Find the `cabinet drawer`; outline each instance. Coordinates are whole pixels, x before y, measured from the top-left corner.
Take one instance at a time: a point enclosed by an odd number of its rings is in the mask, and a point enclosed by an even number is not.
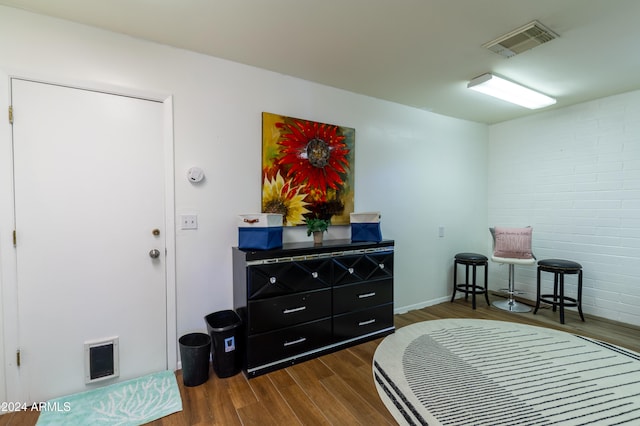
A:
[[[393,283],[391,279],[385,280],[346,285],[335,288],[333,292],[333,310],[334,314],[338,314],[365,309],[384,304],[393,302]]]
[[[393,327],[393,303],[366,310],[339,315],[334,317],[334,338],[338,340],[342,340],[356,337],[391,327]]]
[[[271,264],[249,266],[247,280],[247,296],[250,300],[324,288],[330,288],[331,282],[332,261],[328,259],[295,261]]]
[[[393,251],[388,252],[383,252],[360,255],[351,255],[338,257],[334,259],[334,286],[345,285],[363,281],[393,278]]]
[[[311,350],[323,347],[331,343],[331,319],[327,318],[322,320],[306,323],[272,332],[259,334],[248,337],[247,342],[248,347],[247,354],[247,369],[258,367],[273,362],[298,355]]]
[[[331,290],[328,289],[309,292],[297,293],[285,296],[273,297],[268,299],[249,301],[248,306],[248,333],[251,334],[269,331],[331,316]]]

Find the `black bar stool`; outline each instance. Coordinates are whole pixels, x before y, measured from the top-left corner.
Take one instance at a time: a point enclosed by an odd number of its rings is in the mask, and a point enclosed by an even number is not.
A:
[[[537,276],[537,297],[534,315],[539,308],[541,302],[551,304],[553,311],[559,306],[561,324],[565,324],[564,317],[564,307],[577,307],[579,315],[583,322],[585,321],[582,311],[581,303],[582,295],[582,267],[579,263],[567,260],[559,259],[546,259],[538,261]],[[577,293],[577,298],[565,296],[564,289],[564,278],[565,274],[577,274],[578,278]],[[553,294],[541,294],[541,271],[554,273],[554,285]]]
[[[488,297],[488,288],[487,284],[488,278],[488,258],[484,255],[473,253],[459,253],[455,255],[454,266],[453,285],[453,294],[451,300],[453,302],[456,295],[456,290],[465,293],[465,300],[468,300],[468,295],[472,294],[472,306],[475,311],[476,307],[476,294],[483,294],[488,305],[490,303]],[[484,265],[484,286],[479,286],[476,281],[476,267]],[[457,284],[457,270],[459,264],[465,266],[465,274],[466,278],[464,283]],[[469,281],[469,267],[472,266],[472,282]]]

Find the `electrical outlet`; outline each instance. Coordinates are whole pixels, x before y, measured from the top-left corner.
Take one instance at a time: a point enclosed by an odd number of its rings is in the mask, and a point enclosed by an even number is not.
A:
[[[197,219],[197,215],[182,215],[180,216],[181,220],[181,229],[185,230],[188,229],[197,229],[198,227]]]
[[[438,234],[440,238],[443,238],[445,235],[445,227],[443,226],[439,226],[438,230]]]

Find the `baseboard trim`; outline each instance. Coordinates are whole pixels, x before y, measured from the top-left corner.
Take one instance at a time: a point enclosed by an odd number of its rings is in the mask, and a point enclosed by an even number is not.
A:
[[[403,314],[412,310],[416,310],[435,305],[451,300],[451,296],[447,296],[410,305],[394,308],[394,314]],[[635,325],[602,317],[590,314],[584,313],[585,319],[592,318],[592,319],[616,325],[640,332],[640,326]],[[528,299],[528,298],[516,295],[513,299],[530,306],[535,307],[536,304],[535,300]],[[489,294],[492,296],[506,298],[508,294],[495,290],[489,290]],[[464,297],[463,294],[458,297]],[[576,308],[567,308],[570,310]]]
[[[423,302],[415,304],[399,307],[394,307],[394,314],[403,314],[413,310],[421,309],[430,306],[436,305],[450,300],[450,296],[446,296],[448,297],[444,297]]]

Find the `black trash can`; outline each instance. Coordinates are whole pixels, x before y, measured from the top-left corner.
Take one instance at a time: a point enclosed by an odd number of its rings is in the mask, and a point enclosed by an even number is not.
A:
[[[182,364],[183,384],[188,387],[197,386],[207,381],[209,376],[209,362],[211,342],[210,335],[203,333],[190,333],[179,338],[179,347]]]
[[[231,377],[236,374],[241,370],[242,364],[241,352],[242,338],[242,321],[235,311],[231,310],[224,310],[210,314],[205,317],[205,321],[210,335],[211,343],[211,349],[213,369],[219,378]]]

